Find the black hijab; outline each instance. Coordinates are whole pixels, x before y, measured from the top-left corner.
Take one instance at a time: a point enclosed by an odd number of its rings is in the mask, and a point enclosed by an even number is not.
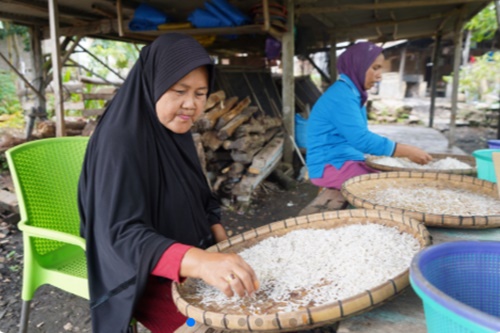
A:
[[[211,85],[214,79],[212,62],[208,54],[198,42],[186,35],[170,33],[161,36],[141,51],[140,56],[123,85],[105,112],[89,142],[78,189],[82,236],[86,238],[89,282],[93,332],[126,332],[134,307],[144,290],[149,275],[165,250],[175,242],[206,248],[214,243],[210,228],[211,224],[218,223],[220,209],[209,188],[201,168],[191,133],[175,134],[161,124],[155,112],[156,101],[174,84],[194,69],[207,65]]]

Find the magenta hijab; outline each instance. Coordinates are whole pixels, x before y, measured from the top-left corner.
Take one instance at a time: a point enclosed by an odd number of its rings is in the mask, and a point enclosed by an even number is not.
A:
[[[383,49],[369,42],[361,42],[348,47],[339,57],[337,63],[337,68],[340,74],[347,75],[354,83],[361,95],[361,105],[364,105],[367,99],[367,93],[364,87],[366,72],[377,57],[382,53]]]

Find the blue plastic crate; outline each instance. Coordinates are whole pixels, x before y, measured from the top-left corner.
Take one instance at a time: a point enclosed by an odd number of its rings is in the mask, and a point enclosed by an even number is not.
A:
[[[500,242],[472,241],[460,241],[434,245],[422,251],[413,258],[410,270],[410,282],[413,288],[423,302],[428,333],[451,333],[456,332],[487,333],[500,332]]]

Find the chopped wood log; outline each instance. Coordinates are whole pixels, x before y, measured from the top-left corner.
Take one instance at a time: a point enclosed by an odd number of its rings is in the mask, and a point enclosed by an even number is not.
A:
[[[236,184],[232,191],[233,195],[237,196],[237,200],[241,202],[246,202],[250,200],[250,197],[253,191],[275,168],[279,163],[281,159],[282,154],[275,156],[275,160],[264,169],[257,175],[249,174],[243,176],[240,182]]]
[[[291,177],[287,175],[278,167],[276,167],[271,173],[268,178],[268,180],[274,181],[278,183],[283,189],[288,190],[293,189],[297,187],[297,182]]]
[[[205,110],[208,110],[215,106],[216,104],[220,102],[226,98],[226,95],[224,90],[220,90],[211,94],[210,94],[205,105]]]
[[[266,131],[266,129],[262,127],[261,123],[257,121],[258,120],[252,118],[249,122],[238,127],[234,135],[237,138],[243,137],[252,134],[264,134]]]
[[[271,129],[266,131],[263,136],[265,141],[266,142],[270,141],[277,133],[281,133],[281,129],[279,128],[273,128]]]
[[[218,135],[218,139],[225,140],[231,136],[238,127],[249,119],[259,109],[255,106],[251,106],[253,107],[248,107],[230,121],[223,127],[219,130]]]
[[[55,137],[55,123],[51,121],[47,120],[46,121],[42,121],[38,123],[36,127],[37,129],[38,135],[43,138],[54,137]]]
[[[217,150],[222,144],[224,142],[217,137],[217,132],[215,131],[208,131],[202,134],[202,138],[203,146],[212,150],[213,151]]]
[[[65,121],[65,127],[66,129],[77,130],[81,130],[86,126],[87,122],[85,119],[81,118],[76,118],[70,119],[66,118]]]
[[[266,141],[265,137],[263,135],[253,134],[249,134],[238,139],[234,141],[229,140],[225,140],[222,145],[223,148],[227,150],[233,149],[236,150],[244,151],[250,148],[262,147]]]
[[[239,114],[246,108],[248,107],[251,102],[250,97],[247,96],[247,97],[242,100],[231,110],[225,114],[220,117],[215,127],[216,130],[220,130],[223,127],[230,121]]]
[[[258,151],[262,149],[261,147],[255,147],[257,148],[252,148],[245,151],[241,151],[233,150],[231,152],[231,157],[232,157],[234,161],[239,162],[244,164],[248,164],[252,163],[253,159],[253,158]]]
[[[273,128],[277,128],[282,126],[282,120],[279,118],[274,118],[266,116],[258,119],[252,119],[247,123],[242,125],[235,131],[234,136],[238,138],[251,134],[261,134],[265,133],[268,129]]]
[[[245,167],[242,163],[236,162],[225,168],[220,172],[223,174],[227,174],[227,177],[232,178],[241,178],[242,175],[245,169]]]
[[[275,160],[278,156],[282,156],[283,151],[284,137],[275,137],[253,158],[251,166],[248,169],[249,173],[254,174],[260,174],[270,166]]]
[[[282,120],[281,118],[273,117],[263,117],[259,119],[259,121],[261,124],[266,130],[271,128],[280,127],[282,124]]]
[[[202,114],[200,118],[196,121],[197,127],[200,131],[204,131],[212,129],[219,118],[223,115],[230,111],[238,101],[238,97],[232,97],[227,100],[222,102],[211,110],[207,112]]]

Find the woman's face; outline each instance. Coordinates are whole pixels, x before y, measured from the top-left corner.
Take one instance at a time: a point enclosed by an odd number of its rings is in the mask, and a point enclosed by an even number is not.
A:
[[[206,67],[202,66],[195,69],[189,73],[177,82],[160,97],[156,104],[156,113],[161,123],[167,128],[173,132],[179,134],[183,134],[190,130],[194,122],[199,116],[204,108],[207,99],[208,87],[208,72]]]
[[[365,90],[368,90],[372,88],[375,84],[377,82],[381,81],[382,75],[382,68],[384,60],[384,58],[383,54],[380,54],[374,61],[370,66],[366,72],[364,86]]]

